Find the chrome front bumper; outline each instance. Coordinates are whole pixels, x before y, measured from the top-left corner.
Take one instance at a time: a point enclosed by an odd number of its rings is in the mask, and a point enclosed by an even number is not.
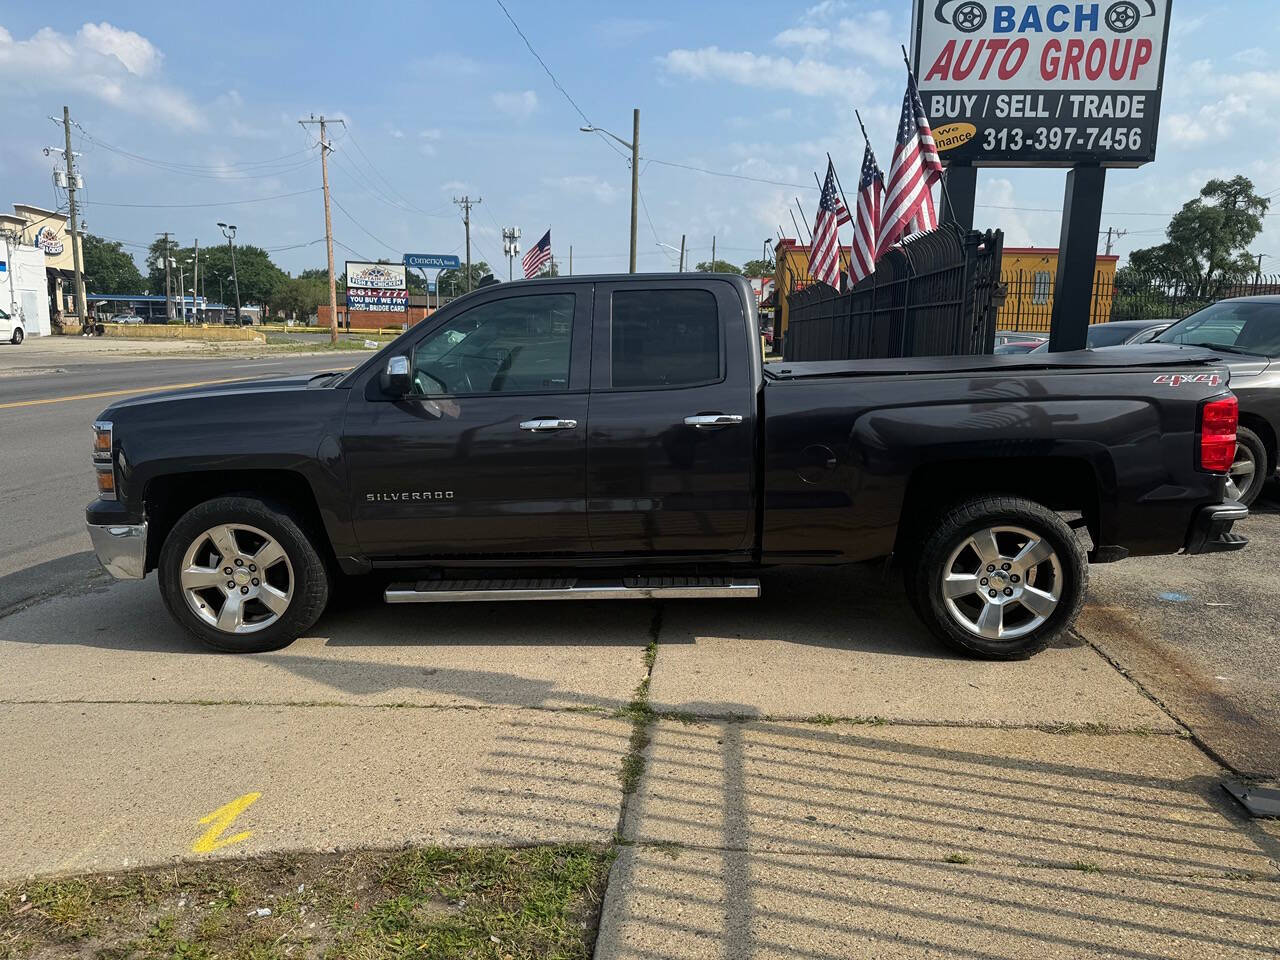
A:
[[[117,579],[143,579],[145,572],[147,525],[145,521],[139,525],[105,524],[86,524],[97,557],[107,572]]]

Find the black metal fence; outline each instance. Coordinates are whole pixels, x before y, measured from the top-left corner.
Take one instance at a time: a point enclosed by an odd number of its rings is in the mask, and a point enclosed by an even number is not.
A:
[[[1259,275],[1249,280],[1206,282],[1197,278],[1146,276],[1122,270],[1117,274],[1102,270],[1095,274],[1090,309],[1090,323],[1139,319],[1181,319],[1209,304],[1225,298],[1263,294],[1280,294],[1280,277]],[[1055,276],[1047,270],[1035,271],[1007,271],[1001,277],[1005,296],[997,316],[997,327],[1001,330],[1048,333],[1054,298]]]
[[[1000,285],[998,280],[1003,238],[1001,231],[964,233],[949,224],[899,245],[878,261],[876,272],[842,294],[824,283],[799,284],[788,296],[789,318],[783,346],[784,358],[791,361],[979,354],[992,352]]]

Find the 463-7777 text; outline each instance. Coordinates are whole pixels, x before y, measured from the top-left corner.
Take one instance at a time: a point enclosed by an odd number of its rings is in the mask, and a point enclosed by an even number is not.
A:
[[[1134,152],[1141,150],[1143,131],[1140,127],[1108,127],[1041,126],[1029,131],[1019,128],[987,128],[983,133],[983,150],[1018,151],[1025,149],[1038,151],[1051,150],[1092,150]]]

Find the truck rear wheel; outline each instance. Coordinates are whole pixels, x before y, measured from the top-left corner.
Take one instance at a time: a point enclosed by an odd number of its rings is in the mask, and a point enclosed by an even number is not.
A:
[[[285,507],[246,496],[227,496],[203,502],[185,513],[168,533],[159,557],[158,576],[162,597],[171,615],[195,637],[216,650],[242,653],[270,651],[286,646],[316,623],[326,604],[329,590],[329,572],[304,527]]]
[[[1087,556],[1072,530],[1055,512],[1029,499],[991,495],[966,501],[947,511],[924,540],[906,577],[912,605],[931,632],[949,644],[971,654],[992,659],[1011,659],[1029,656],[1055,640],[1072,624],[1083,602],[1087,583]]]

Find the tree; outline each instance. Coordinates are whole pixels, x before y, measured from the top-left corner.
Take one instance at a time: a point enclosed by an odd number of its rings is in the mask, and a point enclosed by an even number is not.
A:
[[[465,264],[456,270],[442,270],[438,279],[438,288],[444,295],[449,296],[461,295],[467,292],[468,288],[466,281],[467,269]],[[471,263],[471,289],[477,288],[484,277],[493,273],[491,268],[484,260]]]
[[[1185,278],[1194,285],[1197,296],[1209,297],[1224,284],[1248,279],[1256,271],[1256,261],[1247,249],[1261,231],[1270,200],[1258,195],[1251,180],[1242,174],[1228,180],[1214,179],[1207,182],[1197,198],[1187,202],[1172,218],[1166,227],[1166,243],[1133,251],[1117,282],[1122,285],[1133,285],[1136,275]]]
[[[758,259],[754,259],[746,262],[742,271],[745,276],[753,278],[770,277],[774,275],[774,265],[771,261]]]
[[[241,304],[272,304],[272,298],[289,277],[273,263],[264,249],[251,245],[237,245],[235,249],[235,273],[238,278]],[[199,269],[204,290],[221,279],[223,301],[235,305],[231,251],[225,243],[201,248]],[[146,261],[149,289],[154,293],[163,294],[165,290],[164,239],[159,237],[151,246]],[[187,284],[191,282],[194,250],[191,246],[177,246],[170,241],[168,255],[177,264],[181,264]],[[178,270],[176,265],[169,268],[175,297],[177,296]],[[327,294],[327,269],[324,273]]]
[[[726,260],[717,259],[713,261],[704,261],[696,264],[695,270],[699,272],[711,272],[720,273],[741,274],[742,272],[739,268]]]
[[[145,282],[131,255],[124,251],[120,242],[108,241],[91,234],[84,234],[81,239],[85,288],[87,293],[116,294],[134,294],[143,292]]]

